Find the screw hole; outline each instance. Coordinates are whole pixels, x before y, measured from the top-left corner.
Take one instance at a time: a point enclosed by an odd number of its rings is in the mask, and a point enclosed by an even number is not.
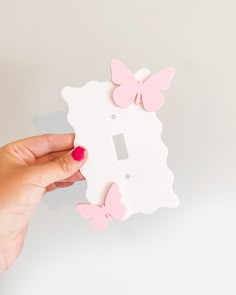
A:
[[[116,115],[114,114],[112,114],[111,117],[111,119],[115,120],[116,119]]]
[[[125,177],[127,179],[131,178],[130,177],[130,174],[126,174]]]

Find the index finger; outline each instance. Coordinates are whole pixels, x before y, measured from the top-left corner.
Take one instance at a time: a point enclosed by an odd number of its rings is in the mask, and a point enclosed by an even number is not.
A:
[[[72,134],[47,134],[36,136],[31,137],[14,142],[15,145],[23,146],[25,148],[30,152],[37,158],[49,153],[53,152],[64,151],[68,150],[73,149],[74,145],[74,137],[75,137],[74,133],[70,133]]]

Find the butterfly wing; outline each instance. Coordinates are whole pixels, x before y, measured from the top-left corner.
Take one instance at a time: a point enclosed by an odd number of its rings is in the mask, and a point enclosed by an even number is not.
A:
[[[121,61],[114,59],[111,62],[112,80],[113,83],[117,85],[131,84],[135,84],[137,82],[133,74]]]
[[[103,230],[107,228],[108,219],[107,218],[104,214],[100,214],[102,215],[97,215],[96,217],[92,218],[91,223],[92,227],[97,230]]]
[[[153,75],[144,82],[143,86],[142,97],[142,101],[144,109],[148,111],[155,111],[159,109],[163,104],[164,102],[164,96],[162,92],[160,91],[164,91],[168,89],[170,85],[175,73],[175,69],[171,67],[169,67],[164,69],[156,74]]]
[[[116,105],[123,108],[128,106],[133,102],[135,97],[137,93],[137,82],[132,72],[122,63],[118,60],[113,59],[111,63],[112,78],[112,82],[117,86],[114,91],[113,94],[113,99]]]
[[[113,92],[113,100],[116,105],[122,108],[125,108],[129,106],[134,100],[137,94],[137,91],[136,86],[123,85],[115,88],[115,89]]]
[[[122,219],[125,215],[126,211],[125,207],[121,202],[121,194],[118,185],[115,183],[113,183],[108,191],[105,203],[105,207],[107,212],[114,218],[118,220]]]
[[[107,226],[107,218],[103,211],[101,207],[91,204],[78,204],[76,207],[77,211],[86,219],[90,219],[91,220],[91,224],[93,228],[98,230],[105,229]]]

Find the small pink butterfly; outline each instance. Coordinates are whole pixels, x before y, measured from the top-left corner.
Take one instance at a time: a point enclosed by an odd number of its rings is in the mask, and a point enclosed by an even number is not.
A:
[[[83,217],[91,220],[91,224],[95,229],[100,230],[105,229],[107,226],[107,222],[112,218],[114,218],[118,220],[122,219],[125,215],[125,206],[120,202],[121,198],[121,195],[117,184],[113,183],[109,189],[109,190],[106,197],[105,204],[106,205],[99,206],[91,204],[78,204],[76,207],[77,211],[80,212]]]
[[[155,74],[151,76],[144,81],[137,81],[132,73],[124,64],[117,60],[112,60],[111,64],[112,76],[112,82],[117,86],[113,93],[113,99],[116,105],[122,108],[128,107],[134,101],[138,104],[142,102],[143,106],[146,111],[156,111],[163,105],[164,101],[164,96],[161,91],[164,91],[168,89],[170,85],[175,73],[175,69],[171,67],[166,68]]]

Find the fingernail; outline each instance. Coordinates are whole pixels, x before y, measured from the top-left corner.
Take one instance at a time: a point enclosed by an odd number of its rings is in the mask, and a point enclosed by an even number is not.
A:
[[[79,146],[75,148],[72,153],[72,156],[74,160],[79,161],[83,160],[85,156],[85,148],[84,148],[80,146]]]

